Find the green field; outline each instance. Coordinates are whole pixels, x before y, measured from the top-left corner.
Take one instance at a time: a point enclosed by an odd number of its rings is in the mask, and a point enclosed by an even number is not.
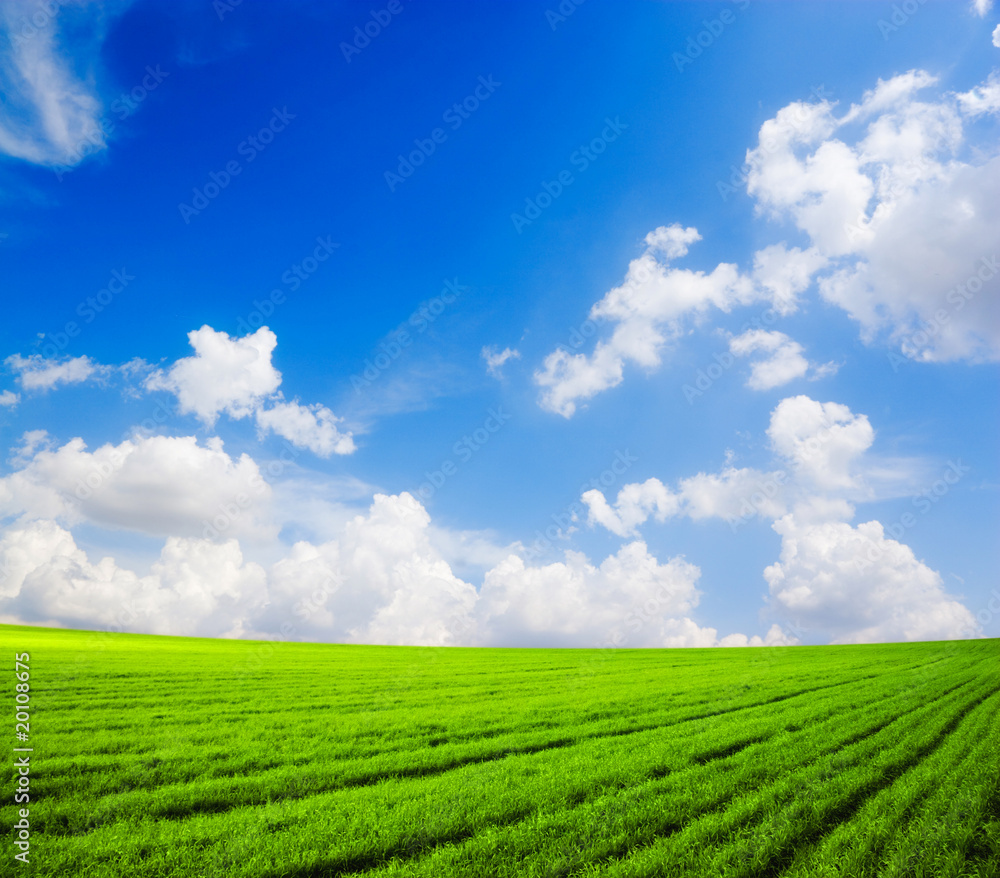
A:
[[[98,634],[2,625],[10,740],[14,740],[14,653],[30,653],[30,737],[31,757],[29,866],[14,861],[14,843],[6,843],[0,874],[44,876],[500,876],[1000,876],[1000,640],[861,646],[683,650],[520,650],[312,645]],[[15,776],[6,758],[1,816],[5,838],[13,839]]]

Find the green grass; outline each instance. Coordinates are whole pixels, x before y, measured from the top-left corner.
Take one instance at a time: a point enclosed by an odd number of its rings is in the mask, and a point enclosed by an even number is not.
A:
[[[519,650],[343,646],[148,637],[0,626],[8,670],[6,715],[13,735],[13,654],[31,653],[31,866],[15,863],[9,842],[0,863],[0,875],[67,876],[435,876],[845,876],[1000,876],[1000,640],[837,647],[687,650]],[[6,760],[0,822],[6,835],[18,818],[12,801],[15,775]]]

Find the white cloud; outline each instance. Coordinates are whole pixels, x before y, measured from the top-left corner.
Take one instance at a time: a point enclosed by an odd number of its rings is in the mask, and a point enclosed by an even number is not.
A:
[[[488,373],[492,376],[498,378],[502,377],[502,367],[509,359],[520,359],[521,355],[518,350],[505,347],[503,351],[498,351],[495,346],[484,346],[481,351],[481,356],[486,362]]]
[[[660,227],[645,236],[646,249],[642,255],[631,261],[623,283],[609,291],[590,311],[589,320],[608,323],[613,329],[610,338],[598,341],[591,355],[556,349],[545,358],[542,369],[534,373],[534,381],[543,389],[539,400],[542,407],[568,418],[574,414],[578,403],[621,383],[626,361],[649,370],[660,366],[662,347],[682,332],[684,318],[700,316],[712,307],[727,312],[735,305],[753,301],[757,293],[751,280],[741,275],[735,265],[722,263],[709,273],[668,267],[669,261],[686,255],[690,244],[701,239],[696,229],[676,225]]]
[[[261,632],[275,631],[283,621],[289,621],[301,637],[347,642],[437,645],[450,645],[470,642],[473,625],[471,613],[477,597],[474,587],[456,577],[429,539],[429,516],[421,504],[408,493],[392,496],[376,494],[368,514],[352,518],[337,539],[317,546],[300,541],[271,571],[270,604],[256,621]]]
[[[980,17],[984,17],[989,12],[993,5],[993,0],[972,0],[971,6],[975,14],[976,14]]]
[[[694,520],[716,517],[731,520],[746,514],[772,516],[784,509],[786,491],[784,473],[761,472],[753,468],[728,467],[717,474],[698,473],[694,476],[682,479],[678,483],[684,514]]]
[[[644,543],[634,541],[596,567],[579,553],[567,552],[566,561],[530,568],[517,556],[511,556],[487,573],[481,590],[479,616],[486,633],[485,643],[524,646],[594,644],[641,646],[715,646],[716,631],[699,627],[686,617],[699,600],[695,584],[700,574],[697,567],[677,557],[662,565],[650,555]]]
[[[222,411],[235,420],[254,416],[261,438],[271,431],[301,448],[306,448],[321,457],[354,453],[356,449],[351,432],[338,428],[342,420],[323,404],[302,405],[296,399],[288,403],[279,389],[282,379],[281,373],[272,365],[272,355],[278,341],[275,335],[266,325],[245,337],[232,337],[205,325],[187,334],[195,355],[178,360],[167,370],[156,370],[145,379],[144,386],[149,391],[166,390],[176,395],[181,413],[193,413],[208,426],[213,426]]]
[[[669,267],[669,261],[686,256],[690,245],[702,239],[696,229],[675,224],[668,227],[659,227],[645,236],[646,251],[630,262],[623,284],[611,290],[590,309],[588,324],[607,323],[612,329],[611,336],[597,341],[591,354],[558,349],[549,354],[533,378],[542,389],[539,402],[543,408],[571,418],[579,403],[622,382],[626,363],[632,363],[649,371],[659,368],[664,347],[681,336],[691,322],[696,324],[714,310],[728,313],[735,307],[767,300],[779,314],[786,315],[798,309],[798,296],[809,286],[816,271],[827,265],[827,258],[816,249],[788,248],[784,242],[763,248],[755,253],[753,273],[744,276],[734,264],[720,263],[709,273]]]
[[[992,34],[992,43],[995,47],[1000,48],[1000,24],[998,24],[994,30]]]
[[[826,265],[828,260],[814,248],[803,250],[794,247],[790,249],[784,242],[763,248],[754,254],[753,280],[769,293],[774,309],[780,314],[785,315],[795,312],[798,307],[798,297],[810,284],[815,273]]]
[[[785,633],[776,622],[769,629],[764,638],[755,635],[749,638],[743,634],[732,634],[721,638],[718,645],[722,647],[739,647],[782,646],[795,645],[799,643],[798,639]]]
[[[769,355],[765,358],[752,363],[750,376],[746,386],[756,390],[766,390],[783,385],[797,378],[805,376],[810,367],[809,361],[802,355],[803,347],[782,332],[754,329],[746,332],[730,340],[729,349],[732,354],[739,357],[744,357],[757,352],[763,352]]]
[[[271,493],[255,462],[245,454],[235,460],[224,451],[221,440],[214,438],[201,447],[194,437],[150,437],[125,440],[116,446],[108,444],[88,452],[82,439],[75,438],[56,450],[38,449],[45,437],[31,436],[29,450],[34,455],[27,459],[23,448],[19,455],[23,467],[0,480],[0,516],[18,516],[20,520],[55,519],[70,524],[86,522],[109,528],[129,530],[160,536],[214,537],[240,534],[262,539],[275,537],[274,528],[267,523],[266,507]]]
[[[295,401],[291,402],[278,401],[267,408],[258,408],[255,413],[256,422],[262,432],[272,431],[288,440],[298,447],[306,448],[321,457],[328,457],[332,454],[343,455],[353,453],[356,449],[351,432],[340,432],[337,425],[340,421],[331,410],[320,404],[304,406]]]
[[[674,494],[657,479],[651,478],[644,483],[629,483],[619,491],[614,509],[608,504],[602,492],[595,489],[585,492],[581,498],[589,510],[588,519],[591,524],[597,523],[619,536],[624,537],[635,534],[637,526],[645,522],[651,516],[661,522],[678,513],[680,508],[680,497]]]
[[[997,75],[968,92],[923,100],[919,98],[939,81],[926,71],[913,70],[878,83],[839,117],[832,101],[792,102],[761,126],[757,146],[747,152],[747,189],[761,211],[780,221],[790,217],[809,240],[806,249],[773,243],[755,252],[752,272],[743,275],[733,263],[720,263],[709,273],[671,267],[701,237],[695,228],[663,225],[645,236],[646,250],[630,263],[624,280],[591,308],[587,324],[593,334],[603,323],[610,329],[588,353],[560,348],[550,352],[534,375],[541,407],[569,418],[581,403],[621,383],[628,363],[650,371],[660,368],[664,347],[710,313],[767,300],[780,315],[792,314],[818,271],[820,295],[859,322],[863,339],[870,343],[883,336],[913,358],[930,361],[1000,359],[1000,283],[994,229],[1000,226],[1000,159],[991,148],[967,150],[976,160],[965,159],[966,136],[961,118],[995,111],[1000,103]],[[755,367],[750,386],[763,390],[803,374],[804,358],[791,347],[782,347],[771,360]],[[812,378],[833,372],[833,363],[816,368]]]
[[[764,472],[751,468],[726,467],[721,473],[700,473],[679,481],[677,491],[673,492],[658,479],[652,477],[643,483],[631,483],[622,487],[612,507],[599,490],[589,490],[580,497],[588,509],[588,523],[600,525],[619,536],[634,536],[638,531],[638,527],[651,518],[661,522],[673,516],[684,516],[697,520],[715,517],[731,520],[747,515],[762,515],[774,518],[784,513],[786,509],[788,476],[785,472]]]
[[[648,233],[644,239],[649,253],[660,254],[667,260],[680,258],[686,255],[691,244],[701,240],[701,236],[694,227],[683,228],[678,222],[668,227],[661,226]]]
[[[7,462],[13,467],[22,468],[28,464],[39,449],[43,448],[47,449],[51,447],[51,440],[47,431],[43,429],[26,431],[21,435],[20,445],[11,449],[13,453]]]
[[[9,390],[4,390],[0,395],[0,407],[12,407],[17,405],[20,401],[20,395]]]
[[[974,617],[958,600],[945,593],[940,575],[916,559],[910,548],[885,536],[882,525],[874,520],[854,527],[841,521],[801,525],[792,514],[774,523],[774,528],[782,537],[781,560],[765,569],[764,576],[769,585],[771,604],[775,609],[835,643],[910,641],[963,638],[979,633]]]
[[[874,431],[866,415],[856,415],[845,405],[831,402],[821,403],[803,395],[783,399],[773,411],[767,433],[774,450],[796,470],[797,480],[808,490],[848,492],[853,495],[865,490],[864,477],[859,473],[858,462],[874,441]]]
[[[928,361],[997,359],[1000,355],[1000,283],[997,277],[995,229],[1000,221],[1000,161],[993,150],[980,152],[975,162],[962,157],[966,140],[960,111],[970,116],[995,111],[999,99],[995,73],[987,82],[963,94],[920,100],[917,95],[938,83],[936,77],[917,69],[879,83],[838,119],[830,102],[790,104],[761,127],[758,146],[748,152],[748,191],[772,216],[792,218],[832,270],[818,282],[821,295],[859,322],[863,338],[871,343],[883,335],[909,356]]]
[[[856,415],[846,406],[797,396],[783,400],[772,413],[768,434],[775,454],[786,466],[771,472],[729,466],[718,474],[701,473],[680,481],[675,492],[656,479],[623,487],[613,507],[598,490],[584,493],[590,524],[600,524],[619,536],[631,536],[651,516],[660,521],[677,514],[694,519],[716,517],[727,520],[733,529],[755,517],[771,519],[773,529],[783,537],[781,559],[763,572],[770,587],[769,612],[789,623],[793,631],[809,629],[815,636],[841,642],[912,640],[975,636],[979,631],[971,614],[958,600],[944,593],[940,575],[915,558],[909,547],[886,537],[880,524],[873,521],[855,527],[848,523],[855,511],[852,501],[875,498],[912,485],[913,462],[868,459],[875,434],[865,415]],[[719,645],[744,645],[741,635],[729,635]]]
[[[6,357],[5,364],[17,373],[17,380],[24,389],[30,391],[38,390],[47,391],[61,384],[70,384],[81,383],[92,377],[105,375],[110,369],[95,362],[85,355],[61,360],[47,359],[38,354],[33,354],[23,358],[19,353]]]
[[[0,152],[40,165],[74,165],[85,155],[103,150],[106,146],[104,129],[101,124],[102,105],[95,88],[95,69],[98,63],[108,15],[94,13],[93,9],[75,9],[65,4],[41,4],[27,0],[8,0],[0,5],[0,30],[8,47],[0,56],[0,90],[5,96],[5,113],[0,122]],[[60,23],[68,18],[72,40],[64,40]]]
[[[92,564],[70,534],[55,522],[42,520],[5,532],[0,540],[0,598],[4,612],[28,623],[104,629],[114,628],[147,633],[199,636],[241,636],[246,618],[266,600],[265,573],[259,565],[244,562],[236,539],[220,543],[205,540],[170,537],[147,577],[119,567],[110,556]]]
[[[146,379],[145,385],[148,390],[166,390],[176,394],[182,412],[193,413],[207,425],[213,425],[221,411],[236,419],[250,416],[260,407],[265,399],[276,392],[281,382],[281,374],[272,366],[271,357],[277,342],[275,334],[265,326],[242,338],[232,338],[205,325],[187,334],[195,355],[178,360],[165,372],[158,370]]]
[[[345,521],[334,539],[319,545],[300,540],[268,569],[245,559],[238,541],[169,537],[146,577],[121,567],[110,556],[93,563],[66,529],[52,519],[21,522],[0,536],[0,615],[13,621],[187,635],[265,637],[341,642],[432,645],[649,646],[746,646],[792,642],[776,627],[764,638],[734,634],[720,640],[715,629],[698,626],[688,615],[698,602],[698,568],[680,557],[660,564],[642,542],[632,542],[596,566],[580,553],[568,552],[565,561],[534,568],[507,552],[485,573],[481,591],[455,575],[436,543],[437,532],[423,506],[409,494],[376,495],[368,511]]]
[[[588,509],[588,524],[598,524],[619,536],[633,536],[650,517],[662,522],[675,515],[697,520],[720,518],[733,523],[759,517],[775,520],[793,509],[801,519],[818,520],[849,518],[855,513],[852,503],[905,495],[913,490],[918,476],[925,477],[921,461],[887,458],[869,453],[876,434],[866,416],[854,414],[847,406],[831,402],[821,403],[802,395],[783,399],[772,412],[767,434],[779,468],[768,470],[728,465],[718,473],[700,473],[679,480],[674,491],[656,478],[623,486],[612,506],[599,490],[589,490],[580,497]]]
[[[758,147],[747,152],[748,175],[747,192],[756,197],[761,208],[768,208],[775,216],[790,213],[799,227],[808,232],[819,252],[828,257],[850,250],[845,228],[868,204],[874,188],[871,180],[859,172],[856,158],[845,144],[836,140],[826,140],[836,128],[832,104],[824,101],[814,104],[795,102],[785,107],[761,126]],[[803,161],[796,155],[804,148],[821,142],[820,146]]]
[[[990,75],[986,82],[964,93],[960,93],[956,95],[961,111],[967,115],[974,117],[981,115],[1000,113],[1000,76],[995,69]],[[1000,24],[994,33],[1000,37]],[[1000,47],[1000,42],[996,42],[997,46]]]

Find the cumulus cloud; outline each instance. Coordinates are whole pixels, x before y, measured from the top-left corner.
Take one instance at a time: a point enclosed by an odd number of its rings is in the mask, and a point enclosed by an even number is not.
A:
[[[752,271],[743,274],[733,263],[720,263],[709,273],[672,267],[702,236],[678,224],[660,227],[646,235],[644,252],[630,263],[623,282],[591,307],[586,325],[591,336],[608,327],[589,353],[560,347],[548,354],[534,376],[541,407],[569,418],[581,403],[621,383],[629,363],[650,372],[660,367],[665,347],[710,313],[766,300],[780,316],[797,311],[801,294],[816,280],[820,295],[857,321],[865,342],[888,341],[909,357],[926,361],[1000,359],[1000,269],[993,230],[1000,225],[1000,157],[993,148],[969,144],[963,120],[999,110],[1000,86],[995,74],[968,92],[921,99],[939,80],[925,71],[913,70],[878,83],[844,112],[828,99],[792,102],[761,125],[757,145],[746,154],[747,189],[762,214],[781,221],[790,219],[809,240],[805,249],[781,242],[763,247],[754,254]],[[750,386],[764,390],[804,373],[804,358],[790,344],[776,349],[770,361],[755,365]],[[828,363],[813,375],[827,374],[836,367]]]
[[[804,250],[795,247],[790,248],[783,242],[762,248],[754,254],[753,280],[768,293],[773,307],[781,316],[794,313],[799,307],[799,295],[808,288],[815,273],[827,264],[827,258],[814,248]]]
[[[17,380],[25,391],[47,391],[61,384],[75,384],[84,382],[93,377],[106,375],[110,371],[110,367],[102,366],[86,356],[70,357],[59,359],[47,359],[38,354],[33,354],[23,358],[19,353],[6,357],[5,364],[17,374]]]
[[[271,601],[265,614],[256,619],[260,631],[275,630],[281,620],[290,620],[297,632],[309,638],[347,642],[439,645],[470,643],[473,627],[471,612],[477,596],[474,587],[455,576],[428,536],[430,518],[423,506],[408,493],[392,496],[377,493],[367,514],[354,517],[336,540],[319,545],[300,542],[271,570]]]
[[[757,635],[748,638],[746,635],[738,633],[732,634],[721,638],[718,645],[722,647],[735,647],[786,646],[799,644],[799,640],[785,632],[776,622],[769,629],[763,638]]]
[[[110,556],[92,563],[67,530],[53,520],[28,521],[8,530],[0,540],[0,612],[26,622],[91,627],[121,626],[127,630],[174,635],[285,637],[339,642],[442,645],[472,641],[474,624],[471,613],[477,597],[475,589],[455,576],[428,538],[429,515],[413,497],[406,494],[396,496],[376,495],[369,512],[349,520],[337,539],[320,545],[298,542],[268,570],[244,559],[238,540],[169,537],[147,577],[119,567]]]
[[[8,531],[0,539],[0,600],[5,613],[28,623],[103,629],[114,628],[145,633],[197,636],[241,636],[245,619],[266,600],[265,571],[258,565],[245,562],[235,538],[221,543],[206,540],[170,537],[148,576],[141,577],[119,566],[108,556],[93,564],[69,532],[55,522],[42,519]]]
[[[983,18],[989,12],[993,5],[993,0],[972,0],[971,6],[975,14]]]
[[[321,457],[353,453],[356,449],[351,432],[341,431],[337,425],[342,421],[330,409],[320,404],[302,405],[296,399],[288,403],[279,389],[283,376],[272,364],[272,355],[277,343],[276,335],[265,326],[244,337],[233,337],[205,325],[187,334],[195,355],[177,360],[168,370],[157,369],[145,379],[144,386],[148,391],[165,390],[177,396],[179,412],[195,414],[206,425],[213,426],[221,412],[236,420],[254,416],[260,436],[273,432],[301,448],[306,448]]]
[[[700,627],[685,616],[697,602],[698,568],[679,558],[660,565],[642,543],[633,543],[596,566],[580,553],[568,552],[566,561],[542,566],[529,566],[516,554],[508,554],[486,572],[480,591],[456,576],[431,539],[434,531],[425,508],[406,493],[395,496],[377,495],[368,513],[351,520],[337,539],[320,546],[300,542],[271,571],[271,603],[258,622],[262,631],[272,629],[279,618],[291,618],[299,631],[312,638],[354,642],[493,645],[586,646],[610,645],[717,646],[716,630]]]
[[[495,346],[484,346],[481,351],[481,355],[486,363],[488,373],[492,376],[498,378],[502,377],[502,367],[508,360],[515,359],[520,359],[521,355],[518,350],[505,347],[503,351],[499,351]]]
[[[965,114],[972,117],[1000,112],[1000,76],[997,71],[993,71],[986,82],[964,93],[956,94],[960,110]],[[994,34],[1000,33],[1000,26],[999,24]]]
[[[992,43],[995,47],[1000,48],[1000,24],[998,24],[994,30],[992,34]]]
[[[244,535],[260,539],[274,537],[274,528],[267,522],[266,507],[271,493],[255,462],[245,454],[234,460],[224,451],[221,439],[215,438],[200,446],[194,437],[145,437],[102,446],[90,452],[81,438],[75,438],[53,451],[44,446],[44,436],[31,435],[19,453],[20,468],[0,480],[0,516],[16,516],[21,521],[50,518],[71,525],[85,522],[108,528],[131,530],[156,536],[209,537]]]
[[[781,560],[765,569],[764,576],[769,585],[771,605],[800,624],[821,632],[834,643],[910,641],[964,638],[979,633],[973,614],[944,589],[940,575],[916,559],[910,547],[885,536],[881,523],[872,521],[854,526],[840,521],[803,525],[791,514],[776,521],[773,528],[782,536]]]
[[[589,320],[613,327],[610,337],[597,342],[591,355],[558,349],[549,354],[533,378],[542,389],[540,400],[542,407],[568,418],[574,414],[578,403],[621,383],[627,361],[648,370],[659,367],[663,347],[682,332],[685,318],[695,318],[712,308],[728,312],[734,305],[752,302],[757,294],[753,281],[741,274],[734,264],[721,263],[710,273],[670,267],[669,262],[687,255],[689,246],[701,238],[696,229],[674,225],[653,230],[645,238],[646,249],[639,257],[631,261],[623,283],[611,290],[590,309]]]
[[[819,279],[820,295],[856,319],[866,342],[884,338],[911,357],[927,361],[997,359],[1000,354],[1000,311],[994,230],[1000,220],[1000,160],[992,149],[973,160],[965,156],[966,136],[962,118],[996,111],[998,91],[995,73],[987,82],[963,94],[920,99],[938,80],[925,71],[914,70],[879,83],[839,117],[830,101],[790,104],[761,126],[758,145],[747,153],[748,189],[762,211],[778,218],[790,218],[809,237],[812,248],[827,261],[828,273]]]
[[[619,536],[624,537],[635,534],[637,527],[651,517],[662,522],[680,511],[681,496],[673,493],[657,479],[651,478],[644,483],[629,483],[619,491],[614,508],[609,504],[600,490],[594,489],[584,492],[581,498],[589,510],[589,522],[599,524]]]
[[[752,363],[747,386],[756,390],[768,390],[804,376],[812,369],[814,374],[828,374],[836,368],[829,364],[818,368],[803,356],[803,347],[782,332],[752,329],[730,340],[729,349],[734,356],[743,357],[762,352],[768,356]]]
[[[720,517],[735,526],[756,517],[776,519],[796,505],[802,515],[852,517],[854,509],[850,502],[892,495],[911,483],[913,462],[864,458],[876,437],[867,416],[854,414],[847,406],[832,402],[822,403],[803,395],[783,399],[772,412],[767,434],[780,467],[772,470],[728,466],[717,473],[702,472],[679,480],[674,491],[656,478],[623,486],[612,506],[600,490],[589,490],[580,497],[588,510],[588,523],[600,525],[619,536],[633,536],[649,518],[662,522],[675,515],[697,520]]]
[[[802,395],[783,399],[772,412],[767,433],[777,466],[767,470],[729,465],[716,473],[700,473],[678,480],[675,490],[655,478],[623,486],[612,505],[599,490],[587,490],[580,498],[588,510],[588,523],[600,525],[619,536],[633,536],[650,518],[660,522],[675,516],[699,520],[721,517],[735,527],[755,517],[774,520],[794,509],[801,519],[848,519],[854,515],[854,503],[899,496],[911,490],[924,467],[920,461],[882,457],[869,452],[876,436],[867,416],[853,413],[848,406],[832,402],[823,403]]]
[[[12,407],[17,405],[20,401],[20,395],[9,390],[4,390],[0,395],[0,407]]]
[[[320,404],[305,406],[295,401],[289,402],[279,401],[266,408],[258,408],[255,413],[256,423],[263,433],[271,431],[289,440],[295,446],[309,449],[320,457],[328,457],[332,454],[349,454],[356,451],[351,432],[341,432],[337,426],[341,419],[335,416],[331,410]]]
[[[875,433],[866,415],[855,415],[848,406],[832,402],[821,403],[804,395],[783,399],[772,413],[767,433],[773,449],[796,469],[798,481],[808,490],[848,492],[853,495],[865,490],[865,481],[858,469],[859,458],[872,446]]]
[[[655,478],[622,487],[613,505],[597,490],[586,491],[581,498],[589,510],[588,520],[622,537],[634,537],[643,523],[682,515],[693,519],[722,518],[735,530],[754,518],[769,519],[782,540],[781,559],[763,572],[770,589],[768,611],[790,625],[792,630],[805,629],[835,642],[858,642],[932,639],[975,636],[979,630],[972,615],[957,599],[945,593],[940,575],[915,558],[910,548],[885,535],[878,521],[851,526],[855,502],[890,495],[912,485],[913,463],[872,458],[869,451],[876,435],[866,416],[854,414],[847,406],[800,396],[783,399],[773,411],[767,433],[780,468],[768,471],[728,466],[719,473],[701,473],[679,481],[674,491]],[[740,635],[720,639],[720,645],[741,645]],[[902,524],[889,529],[894,536],[902,536]],[[948,481],[961,477],[956,464]]]
[[[108,8],[96,16],[92,10],[78,10],[64,4],[39,4],[30,0],[10,0],[0,5],[0,27],[6,47],[0,56],[0,90],[5,96],[5,111],[0,123],[0,152],[40,165],[73,165],[89,154],[103,150],[106,146],[105,132],[101,124],[102,104],[94,86],[106,24]],[[62,25],[68,17],[72,39],[65,39]],[[123,2],[111,6],[124,7]]]
[[[242,338],[232,338],[205,325],[188,333],[188,339],[196,354],[176,361],[167,371],[157,370],[146,379],[145,385],[148,390],[165,390],[176,394],[181,412],[194,414],[207,425],[212,426],[222,411],[236,419],[247,417],[261,407],[265,399],[276,392],[281,382],[281,374],[272,366],[271,357],[277,342],[275,334],[265,326]]]
[[[92,561],[66,528],[50,518],[20,522],[0,536],[0,611],[5,618],[32,623],[121,629],[154,633],[417,645],[520,645],[589,647],[758,645],[794,642],[775,627],[764,638],[733,634],[720,639],[715,629],[699,626],[689,615],[698,602],[699,568],[679,557],[660,564],[641,541],[630,543],[597,565],[578,552],[567,552],[565,561],[530,567],[518,555],[507,552],[485,573],[480,590],[456,575],[436,543],[436,531],[425,508],[411,494],[376,495],[368,511],[346,520],[334,539],[319,544],[299,540],[268,568],[245,558],[238,541],[170,536],[146,577],[119,566],[111,556]]]
[[[486,643],[531,646],[617,643],[632,646],[711,646],[716,644],[716,631],[697,627],[687,616],[699,599],[695,585],[700,574],[697,567],[677,557],[662,565],[650,555],[645,544],[636,540],[595,567],[580,553],[567,552],[566,561],[530,568],[517,556],[509,557],[487,573],[481,591],[480,618],[487,631]]]
[[[673,491],[656,478],[650,478],[646,482],[627,484],[619,491],[613,507],[597,489],[586,491],[581,498],[588,510],[588,523],[600,525],[619,536],[634,536],[638,531],[638,527],[650,519],[662,522],[673,516],[685,516],[695,520],[717,517],[732,521],[748,514],[775,517],[786,510],[788,474],[784,471],[765,472],[750,468],[727,467],[719,473],[701,473],[679,480],[677,490]]]

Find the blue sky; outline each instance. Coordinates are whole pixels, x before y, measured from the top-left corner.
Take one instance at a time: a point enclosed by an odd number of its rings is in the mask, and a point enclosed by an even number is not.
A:
[[[680,646],[847,642],[1000,636],[997,558],[1000,163],[998,152],[1000,17],[990,3],[520,3],[516,4],[169,2],[41,4],[17,0],[1,10],[0,253],[4,301],[0,387],[0,621],[103,629],[355,642],[588,646]]]

